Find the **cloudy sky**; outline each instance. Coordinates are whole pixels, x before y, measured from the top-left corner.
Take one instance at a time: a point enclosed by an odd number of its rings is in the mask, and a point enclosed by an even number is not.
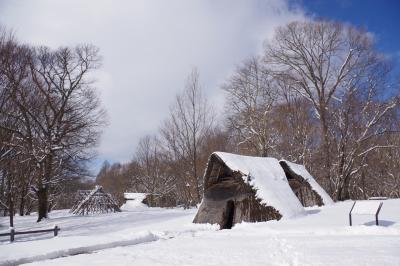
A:
[[[223,95],[220,86],[244,58],[260,53],[263,40],[272,36],[275,27],[293,20],[299,20],[309,16],[319,16],[321,1],[315,0],[312,5],[304,1],[264,0],[233,1],[229,0],[136,0],[132,1],[116,0],[19,0],[0,0],[0,23],[14,30],[21,41],[39,45],[54,47],[84,43],[91,43],[99,47],[103,58],[103,65],[97,74],[98,80],[97,84],[105,107],[108,113],[109,125],[104,132],[99,149],[99,158],[93,165],[93,169],[106,159],[112,162],[129,160],[132,156],[139,138],[146,134],[155,132],[163,119],[167,116],[169,106],[177,92],[183,88],[185,79],[193,67],[197,67],[200,73],[201,82],[212,102],[218,104],[223,103]],[[353,1],[337,0],[337,7],[346,10]],[[327,9],[327,17],[331,9]]]

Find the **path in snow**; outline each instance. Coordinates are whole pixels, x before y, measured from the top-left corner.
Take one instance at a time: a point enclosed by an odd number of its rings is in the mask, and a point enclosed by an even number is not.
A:
[[[216,227],[201,225],[194,225],[191,223],[195,210],[148,208],[141,208],[130,211],[118,213],[106,214],[91,216],[74,216],[65,211],[56,211],[51,214],[51,218],[39,224],[34,223],[36,216],[17,217],[16,222],[16,229],[22,231],[29,230],[35,228],[48,228],[55,224],[59,225],[61,228],[60,236],[55,238],[50,234],[40,234],[21,236],[16,236],[16,242],[10,244],[6,237],[2,238],[2,242],[0,242],[0,265],[17,265],[22,263],[52,259],[60,257],[93,252],[99,250],[121,246],[134,245],[154,241],[160,239],[168,239],[174,237],[176,234],[189,233],[195,230],[215,230]],[[4,222],[7,219],[2,217],[0,221]]]
[[[336,235],[331,233],[314,235],[309,232],[290,234],[278,232],[273,232],[264,226],[258,226],[254,228],[250,225],[243,228],[236,228],[230,231],[208,232],[197,232],[193,234],[181,235],[168,241],[158,241],[140,245],[110,249],[94,253],[33,263],[33,265],[55,265],[59,266],[68,265],[160,265],[260,265],[400,265],[400,243],[399,239],[400,234],[379,236],[373,228],[362,228],[357,234],[343,231]]]

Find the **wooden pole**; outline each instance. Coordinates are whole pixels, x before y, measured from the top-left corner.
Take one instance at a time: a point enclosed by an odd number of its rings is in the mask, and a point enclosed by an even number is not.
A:
[[[352,225],[352,215],[351,214],[354,207],[356,203],[356,201],[355,201],[349,213],[349,222],[351,227]]]
[[[15,236],[15,232],[14,228],[11,228],[10,231],[10,242],[14,242]]]
[[[376,220],[376,224],[378,227],[379,224],[378,219],[378,215],[380,211],[383,204],[382,202],[381,202],[375,215]]]
[[[57,225],[55,225],[54,230],[54,236],[57,236],[58,234],[59,229]]]

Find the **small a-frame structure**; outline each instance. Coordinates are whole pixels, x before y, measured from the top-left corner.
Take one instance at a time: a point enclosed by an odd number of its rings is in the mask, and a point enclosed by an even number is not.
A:
[[[121,212],[121,211],[118,205],[114,199],[111,194],[105,192],[101,186],[97,186],[92,190],[81,190],[77,192],[76,202],[69,212],[80,215],[84,215],[96,213]]]

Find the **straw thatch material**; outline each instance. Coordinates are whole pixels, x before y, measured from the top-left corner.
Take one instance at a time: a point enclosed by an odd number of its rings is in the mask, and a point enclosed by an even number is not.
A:
[[[97,186],[92,190],[82,190],[78,191],[75,205],[71,208],[70,212],[75,214],[84,215],[96,213],[121,212],[121,211],[118,205],[114,199],[111,194],[105,192],[101,186]]]
[[[283,169],[289,182],[289,184],[295,194],[304,207],[319,206],[328,205],[333,203],[333,201],[330,197],[325,191],[315,180],[305,168],[304,166],[293,163],[283,160],[279,162]]]
[[[281,219],[283,215],[275,206],[271,206],[261,202],[262,200],[257,195],[257,189],[245,181],[243,172],[232,170],[220,156],[219,153],[214,153],[210,156],[204,177],[204,198],[194,219],[193,223],[204,223],[219,224],[221,229],[231,228],[235,224],[243,221],[250,222],[255,222]],[[286,185],[289,194],[293,195],[288,185]],[[277,167],[280,168],[278,161],[276,161]],[[283,171],[281,169],[283,178],[285,178]],[[236,157],[241,155],[232,155]]]

